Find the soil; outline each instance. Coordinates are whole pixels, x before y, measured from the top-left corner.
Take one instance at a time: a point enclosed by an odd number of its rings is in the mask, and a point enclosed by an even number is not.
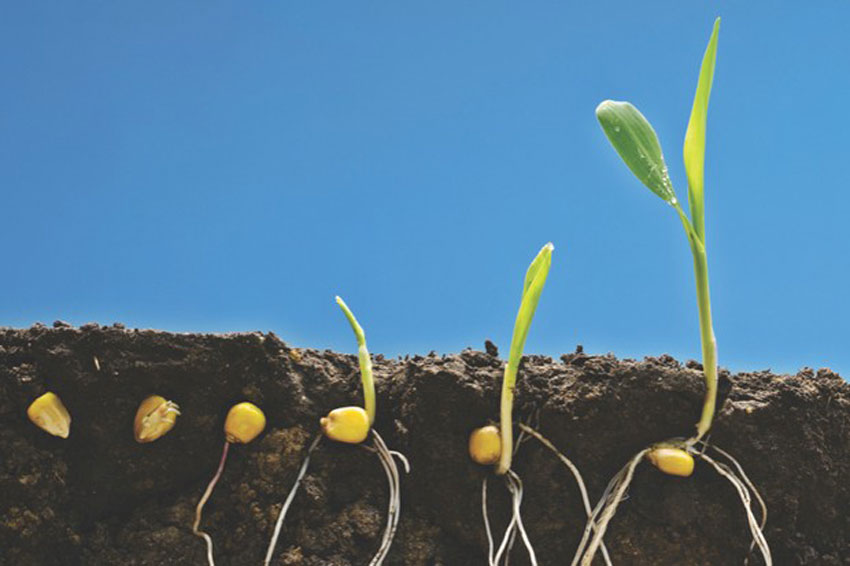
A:
[[[263,407],[269,420],[265,433],[250,445],[233,446],[223,477],[205,510],[203,526],[214,537],[217,565],[261,564],[276,516],[323,414],[335,407],[360,403],[357,356],[290,347],[273,334],[178,334],[91,324],[77,329],[58,322],[52,328],[0,329],[0,565],[205,564],[205,546],[190,530],[195,505],[217,465],[223,445],[223,419],[231,404],[248,399]],[[766,533],[777,565],[850,565],[850,386],[833,371],[804,369],[796,375],[775,375],[767,371],[723,376],[721,407],[711,441],[736,456],[767,501],[770,513]],[[379,400],[376,427],[391,447],[407,455],[413,468],[402,480],[402,515],[398,534],[386,564],[413,566],[486,565],[486,541],[481,518],[481,481],[491,471],[473,464],[467,456],[468,433],[497,416],[502,362],[490,344],[485,351],[391,359],[374,356]],[[521,367],[514,414],[530,421],[580,466],[593,499],[631,455],[652,442],[690,434],[701,407],[703,387],[700,365],[663,356],[639,361],[585,354],[579,350],[558,360],[528,355]],[[691,478],[673,478],[641,463],[628,496],[610,525],[606,542],[616,565],[742,565],[750,542],[743,509],[730,484],[702,463]],[[386,479],[375,455],[359,447],[322,442],[281,533],[275,565],[365,566],[379,544],[386,510]],[[521,445],[513,468],[525,480],[524,521],[542,565],[569,563],[585,521],[574,479],[554,456],[533,440]],[[131,428],[139,401],[154,392],[178,403],[182,411],[174,430],[154,443],[136,444]],[[47,390],[57,392],[73,416],[70,439],[53,438],[31,424],[24,415],[29,402]],[[490,484],[492,521],[503,529],[507,518],[507,491],[494,479]],[[521,545],[517,545],[510,564],[528,564]]]

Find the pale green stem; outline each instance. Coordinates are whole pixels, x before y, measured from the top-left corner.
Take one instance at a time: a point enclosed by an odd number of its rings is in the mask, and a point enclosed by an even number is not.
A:
[[[502,443],[500,460],[497,467],[496,473],[499,475],[505,474],[511,467],[513,448],[512,411],[514,396],[514,386],[502,386],[500,409],[500,430]],[[519,360],[514,361],[509,360],[504,373],[503,384],[515,383],[516,377],[518,370]]]
[[[706,389],[706,393],[700,420],[697,425],[697,435],[688,441],[689,446],[702,439],[711,427],[715,412],[718,382],[716,341],[713,329],[711,313],[707,256],[705,247],[678,202],[672,203],[679,216],[688,237],[693,257],[702,351],[703,367]]]
[[[503,475],[510,469],[513,452],[512,408],[517,374],[531,323],[551,266],[551,256],[555,246],[550,242],[543,246],[529,267],[526,274],[520,306],[514,326],[508,362],[505,368],[501,396],[500,413],[501,454],[496,470],[497,475]]]
[[[707,259],[704,247],[692,246],[694,258],[694,267],[699,315],[700,332],[702,347],[703,368],[706,386],[706,393],[700,421],[697,426],[697,435],[690,444],[703,438],[711,428],[715,412],[718,382],[716,341],[713,329],[711,313]]]
[[[355,335],[358,345],[358,357],[361,375],[364,397],[364,407],[369,419],[370,425],[374,423],[376,411],[376,397],[371,358],[367,348],[365,334],[352,312],[340,296],[334,298],[347,318]]]

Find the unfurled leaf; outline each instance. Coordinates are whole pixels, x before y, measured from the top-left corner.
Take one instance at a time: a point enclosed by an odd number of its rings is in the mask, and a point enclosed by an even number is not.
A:
[[[641,182],[666,202],[675,202],[675,194],[656,133],[643,115],[629,102],[605,100],[596,108],[596,115],[608,139],[629,168]]]

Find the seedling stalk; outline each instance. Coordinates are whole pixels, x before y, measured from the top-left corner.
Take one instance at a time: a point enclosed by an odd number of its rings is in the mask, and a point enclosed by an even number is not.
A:
[[[511,467],[513,447],[512,410],[516,380],[519,366],[531,323],[551,266],[551,257],[554,247],[552,243],[546,243],[529,266],[524,282],[522,297],[513,332],[508,362],[504,371],[500,410],[500,432],[502,440],[501,456],[496,470],[497,475],[504,475]]]

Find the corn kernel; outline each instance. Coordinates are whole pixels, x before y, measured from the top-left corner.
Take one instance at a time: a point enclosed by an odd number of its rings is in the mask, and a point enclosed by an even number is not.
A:
[[[650,451],[647,457],[659,470],[667,474],[684,477],[688,477],[693,473],[694,467],[694,459],[689,453],[682,449],[673,447],[658,447]]]
[[[248,443],[255,439],[264,429],[266,425],[266,418],[262,410],[255,405],[249,402],[243,402],[235,405],[230,409],[226,418],[224,428],[227,441],[231,443]]]
[[[152,395],[143,400],[137,411],[134,422],[134,436],[136,441],[140,443],[146,443],[154,441],[166,434],[173,428],[180,413],[178,405],[158,395]]]
[[[367,413],[363,408],[355,406],[334,409],[325,417],[319,420],[321,427],[325,435],[332,440],[346,443],[357,444],[362,442],[367,438],[370,428],[369,418]]]
[[[489,425],[474,430],[470,435],[469,440],[469,453],[472,460],[481,465],[492,465],[499,461],[501,454],[501,438],[499,428],[493,425]]]
[[[52,435],[64,438],[68,438],[70,432],[71,416],[59,397],[51,392],[47,392],[36,399],[31,403],[27,410],[27,414],[30,420],[38,427]]]

